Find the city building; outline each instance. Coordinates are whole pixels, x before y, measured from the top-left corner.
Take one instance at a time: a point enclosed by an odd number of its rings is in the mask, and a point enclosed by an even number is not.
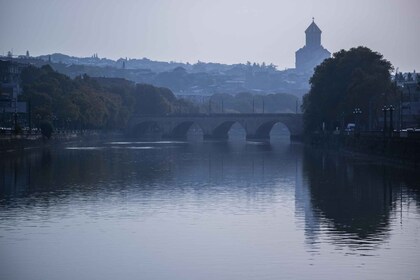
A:
[[[295,61],[296,70],[303,72],[312,72],[316,66],[323,62],[326,58],[330,58],[331,53],[321,45],[321,35],[322,31],[320,29],[315,23],[313,18],[312,22],[309,26],[305,31],[306,37],[306,42],[305,46],[296,51],[296,63]]]

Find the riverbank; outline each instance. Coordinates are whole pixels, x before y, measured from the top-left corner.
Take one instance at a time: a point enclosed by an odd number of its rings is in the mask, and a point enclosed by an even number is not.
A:
[[[317,148],[333,150],[348,153],[354,153],[363,154],[371,156],[401,164],[407,164],[416,166],[420,165],[420,135],[415,134],[399,136],[401,135],[383,135],[380,133],[357,133],[359,134],[346,135],[324,134],[315,134],[305,141],[309,146]]]
[[[50,139],[45,138],[39,133],[30,134],[14,135],[4,135],[0,136],[0,153],[16,152],[34,149],[46,147],[53,145],[59,144],[65,142],[78,140],[93,139],[105,137],[112,137],[120,135],[121,133],[113,131],[85,130],[83,131],[75,131],[63,132],[63,131],[54,133]]]

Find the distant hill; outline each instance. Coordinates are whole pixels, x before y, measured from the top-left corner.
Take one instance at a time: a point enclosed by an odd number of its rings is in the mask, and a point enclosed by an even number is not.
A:
[[[199,61],[194,64],[187,63],[154,61],[146,58],[136,59],[121,58],[117,60],[99,58],[96,53],[90,57],[77,57],[59,53],[32,57],[21,56],[16,59],[20,62],[40,66],[48,64],[55,70],[72,78],[85,74],[95,77],[123,78],[138,83],[146,83],[169,88],[177,95],[188,96],[208,96],[214,94],[235,94],[242,92],[265,94],[282,92],[292,94],[301,98],[309,89],[309,79],[312,73],[299,71],[292,69],[280,71],[273,65],[260,64],[247,62],[246,64],[225,64],[209,62],[209,63]],[[1,60],[7,57],[0,57]]]

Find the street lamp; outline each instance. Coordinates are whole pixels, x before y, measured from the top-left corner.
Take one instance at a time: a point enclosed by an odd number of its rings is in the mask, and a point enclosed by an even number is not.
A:
[[[212,97],[211,95],[209,99],[208,110],[209,114],[211,114],[211,101]]]
[[[67,131],[70,131],[70,126],[71,120],[72,119],[68,118],[66,120],[66,127]]]
[[[265,111],[265,104],[264,95],[261,95],[262,99],[262,112],[264,115]]]
[[[362,110],[360,108],[355,108],[353,111],[354,116],[355,114],[355,125],[357,130],[359,130],[359,117],[362,113]]]
[[[55,130],[57,126],[57,121],[58,119],[56,115],[54,114],[52,114],[52,123]]]
[[[391,137],[393,133],[393,112],[395,109],[393,105],[390,105],[388,108],[390,112],[390,121],[389,136]]]
[[[382,110],[384,114],[383,123],[383,133],[384,137],[386,136],[387,126],[386,121],[387,123],[387,116],[386,118],[388,108],[387,106],[383,106]]]

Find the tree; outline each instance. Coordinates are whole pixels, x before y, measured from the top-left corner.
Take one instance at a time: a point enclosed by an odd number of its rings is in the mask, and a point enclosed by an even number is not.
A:
[[[313,75],[310,79],[310,83],[311,87],[309,93],[304,96],[303,100],[302,109],[304,113],[304,127],[306,132],[312,132],[321,129],[323,123],[325,123],[327,129],[332,130],[342,124],[349,122],[354,122],[355,117],[352,112],[356,108],[360,108],[363,113],[359,117],[360,125],[366,127],[377,123],[379,118],[382,114],[381,109],[383,105],[389,105],[394,102],[396,97],[394,84],[391,81],[391,77],[390,73],[393,69],[391,63],[383,58],[381,54],[373,51],[366,47],[358,47],[347,50],[342,50],[334,54],[332,58],[326,59],[323,63],[316,67]]]
[[[412,73],[410,71],[407,75],[407,81],[409,82],[413,81]]]
[[[420,91],[420,74],[417,74],[417,85],[416,90],[419,91]]]
[[[400,72],[398,73],[397,73],[395,78],[397,82],[404,82],[405,80],[405,79],[402,73]]]
[[[177,99],[169,89],[143,84],[136,85],[129,81],[119,78],[93,78],[85,74],[72,79],[53,70],[50,66],[46,65],[40,68],[29,66],[22,70],[21,77],[24,93],[24,99],[31,102],[31,117],[39,121],[53,121],[55,126],[69,127],[69,126],[85,128],[103,128],[112,129],[124,127],[132,114],[165,114],[171,112],[194,112],[198,110],[189,102]],[[182,68],[178,68],[177,73],[185,72]]]

